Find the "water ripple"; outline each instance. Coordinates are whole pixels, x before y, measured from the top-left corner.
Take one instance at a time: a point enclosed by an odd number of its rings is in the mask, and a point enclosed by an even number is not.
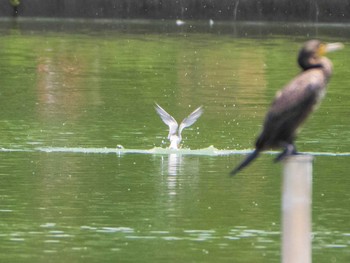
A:
[[[213,146],[210,146],[205,148],[199,149],[180,149],[176,150],[172,149],[156,147],[149,149],[127,149],[122,147],[118,148],[93,148],[71,147],[39,147],[35,149],[38,151],[50,153],[53,152],[89,153],[102,154],[107,154],[112,153],[120,155],[125,154],[142,154],[165,155],[173,154],[186,155],[218,156],[227,155],[242,155],[249,154],[253,149],[233,150],[222,150],[218,149]],[[350,156],[350,152],[300,152],[301,154],[305,154],[317,156]],[[266,151],[265,154],[275,154],[280,153],[277,151]]]

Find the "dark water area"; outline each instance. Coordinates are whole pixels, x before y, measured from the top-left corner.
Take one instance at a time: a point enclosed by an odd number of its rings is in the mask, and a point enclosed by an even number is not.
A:
[[[204,20],[178,26],[172,21],[136,20],[75,20],[20,18],[16,20],[0,19],[0,229],[0,262],[114,262],[281,262],[281,165],[272,163],[272,153],[264,154],[242,173],[231,179],[227,174],[252,147],[255,137],[259,133],[264,116],[276,92],[300,71],[296,64],[296,55],[301,43],[310,38],[342,42],[346,49],[329,55],[334,65],[334,72],[322,105],[305,124],[296,142],[298,150],[315,154],[313,184],[313,262],[348,262],[350,258],[349,160],[350,144],[350,78],[350,39],[348,25],[255,23],[217,23],[211,26]],[[205,111],[194,125],[184,130],[182,148],[175,152],[168,150],[167,128],[153,109],[156,101],[179,121],[201,104]]]
[[[282,0],[277,1],[271,0],[267,1],[249,0],[185,0],[102,0],[98,1],[92,0],[82,0],[48,1],[42,0],[20,1],[13,0],[0,2],[0,15],[5,16],[9,16],[16,15],[28,17],[60,17],[83,18],[142,19],[176,19],[195,20],[200,19],[207,20],[212,19],[216,20],[243,21],[265,21],[306,22],[333,22],[337,23],[350,21],[350,4],[348,1],[336,0],[331,1],[323,0],[311,0],[307,1],[299,0],[292,1]]]

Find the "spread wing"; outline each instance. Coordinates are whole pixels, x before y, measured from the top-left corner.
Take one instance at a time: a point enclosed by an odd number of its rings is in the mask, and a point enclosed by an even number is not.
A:
[[[164,123],[169,126],[169,131],[168,138],[169,140],[170,136],[176,133],[178,126],[178,124],[174,118],[169,114],[160,106],[156,103],[156,104],[155,108],[158,114]]]
[[[202,106],[200,106],[181,122],[179,130],[179,134],[181,134],[182,130],[185,128],[190,126],[196,122],[198,118],[202,115],[203,111]]]

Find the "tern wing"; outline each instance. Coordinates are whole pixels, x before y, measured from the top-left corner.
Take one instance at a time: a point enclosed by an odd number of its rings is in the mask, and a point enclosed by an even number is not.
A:
[[[176,120],[169,114],[160,106],[157,103],[155,107],[155,108],[158,114],[164,123],[169,126],[169,131],[168,138],[169,140],[170,136],[176,133],[178,126],[178,124]]]
[[[179,134],[181,134],[182,130],[185,128],[190,126],[196,122],[198,118],[202,115],[203,112],[202,105],[195,110],[187,117],[181,122],[179,130]]]

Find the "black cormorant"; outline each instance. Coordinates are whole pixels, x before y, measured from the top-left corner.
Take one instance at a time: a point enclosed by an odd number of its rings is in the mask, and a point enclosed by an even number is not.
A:
[[[332,73],[332,64],[330,60],[322,55],[328,52],[338,50],[344,46],[340,43],[334,43],[326,44],[316,40],[310,40],[305,43],[301,49],[298,56],[298,63],[303,71],[287,84],[282,90],[278,91],[272,104],[265,118],[262,131],[255,143],[255,150],[247,156],[245,160],[233,170],[229,174],[234,175],[246,166],[259,155],[261,151],[272,149],[281,148],[284,150],[274,160],[279,161],[285,157],[297,153],[294,143],[297,129],[301,125],[314,109],[324,96],[326,91],[326,86]]]

